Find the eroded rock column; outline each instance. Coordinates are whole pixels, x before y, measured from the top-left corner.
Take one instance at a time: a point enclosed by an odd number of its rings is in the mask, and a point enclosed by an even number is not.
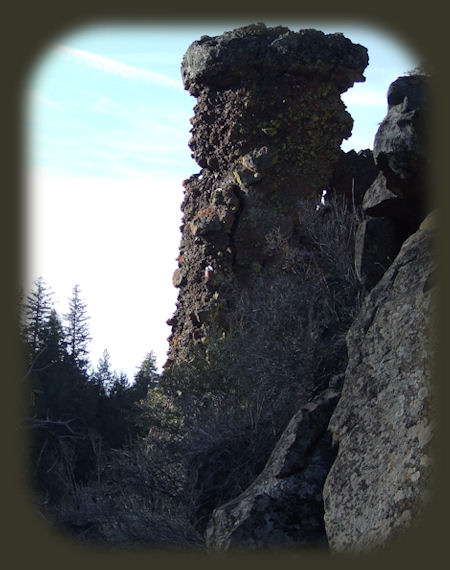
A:
[[[214,37],[204,36],[189,47],[182,62],[182,75],[185,87],[197,99],[190,146],[201,171],[184,182],[185,196],[182,206],[184,214],[178,266],[172,281],[180,290],[175,315],[168,321],[172,326],[168,363],[186,355],[190,344],[205,341],[212,325],[227,328],[227,315],[232,304],[235,288],[251,287],[254,276],[276,272],[278,259],[267,246],[267,236],[276,229],[293,248],[298,238],[299,201],[314,196],[319,200],[321,193],[329,184],[342,140],[350,136],[353,122],[339,96],[356,82],[365,80],[362,74],[368,62],[367,50],[339,34],[326,35],[316,30],[291,31],[283,27],[270,28],[260,23]]]

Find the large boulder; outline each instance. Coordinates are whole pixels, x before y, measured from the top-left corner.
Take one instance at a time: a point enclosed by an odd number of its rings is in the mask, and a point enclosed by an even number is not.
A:
[[[362,209],[366,219],[361,223],[356,240],[355,262],[357,275],[369,291],[379,280],[400,249],[404,240],[418,229],[420,223],[429,211],[427,184],[428,149],[426,131],[426,114],[428,94],[426,77],[418,75],[400,77],[390,85],[388,92],[388,113],[380,125],[375,137],[373,154],[379,174],[365,192],[362,204]]]
[[[422,202],[425,185],[424,178],[427,172],[428,160],[428,153],[426,119],[426,112],[428,105],[428,94],[427,77],[419,75],[401,76],[390,85],[388,92],[388,112],[377,132],[374,143],[374,156],[376,164],[386,177],[388,187],[398,195],[406,199]]]
[[[325,521],[329,543],[332,549],[338,551],[367,549],[384,545],[399,532],[407,528],[426,502],[429,493],[431,470],[430,443],[432,438],[431,385],[433,346],[431,327],[433,312],[433,294],[436,284],[436,269],[432,251],[433,231],[431,223],[425,222],[421,229],[407,239],[392,265],[367,297],[362,309],[347,335],[348,355],[349,359],[341,398],[328,425],[339,448],[337,457],[327,478],[324,489]]]
[[[267,548],[293,547],[317,545],[326,546],[326,540],[323,516],[322,487],[334,457],[327,426],[330,415],[339,397],[339,390],[329,388],[317,396],[294,415],[272,453],[262,473],[240,496],[215,510],[208,526],[206,534],[207,545],[210,549],[225,550],[232,548],[254,549],[262,547]]]
[[[367,289],[371,289],[381,278],[396,256],[402,244],[402,240],[398,233],[396,225],[392,219],[388,217],[378,217],[376,218],[366,218],[359,224],[355,237],[355,268],[356,274],[359,280]]]

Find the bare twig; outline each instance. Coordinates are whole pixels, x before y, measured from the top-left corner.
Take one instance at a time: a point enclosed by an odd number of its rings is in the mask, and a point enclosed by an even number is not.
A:
[[[40,356],[45,352],[47,348],[45,347],[44,347],[38,351],[34,356],[31,362],[27,371],[21,379],[21,382],[24,382],[32,373],[36,372],[40,372],[47,369],[52,366],[53,363],[49,363],[46,365],[39,368],[35,368],[35,366]]]
[[[51,420],[47,417],[46,419],[42,419],[34,417],[32,418],[26,418],[24,421],[28,423],[28,427],[32,429],[49,429],[53,427],[61,427],[65,428],[69,432],[71,437],[78,438],[84,438],[84,435],[80,433],[73,430],[69,424],[77,419],[73,418],[66,420]]]

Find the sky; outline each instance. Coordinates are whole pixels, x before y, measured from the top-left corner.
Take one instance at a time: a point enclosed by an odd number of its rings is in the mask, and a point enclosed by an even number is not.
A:
[[[25,135],[25,290],[29,290],[34,280],[41,276],[54,293],[55,308],[61,316],[66,312],[73,287],[78,284],[90,318],[90,360],[95,368],[104,350],[108,350],[113,370],[126,373],[131,381],[147,353],[153,351],[160,369],[165,362],[170,328],[165,321],[173,315],[178,291],[171,284],[180,240],[182,181],[201,169],[192,158],[188,144],[195,101],[182,87],[180,66],[183,55],[191,43],[204,35],[214,36],[252,21],[220,21],[195,25],[163,24],[110,25],[97,23],[76,29],[51,39],[36,59],[28,78],[24,95]],[[353,135],[341,145],[344,151],[372,148],[376,131],[387,110],[386,95],[390,83],[416,66],[421,58],[398,39],[380,29],[344,23],[270,20],[266,25],[284,25],[295,31],[312,27],[328,33],[339,31],[352,40],[368,48],[370,59],[365,82],[355,84],[342,98],[354,120]]]

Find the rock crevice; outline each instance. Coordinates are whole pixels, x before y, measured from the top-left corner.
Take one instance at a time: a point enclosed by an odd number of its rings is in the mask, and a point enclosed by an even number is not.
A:
[[[327,544],[323,519],[322,488],[327,474],[334,458],[334,454],[327,428],[329,417],[339,398],[339,391],[328,389],[308,403],[294,415],[271,455],[263,471],[244,493],[228,503],[215,510],[206,532],[207,546],[212,549],[247,548],[270,548],[274,549],[316,545],[323,546]]]

